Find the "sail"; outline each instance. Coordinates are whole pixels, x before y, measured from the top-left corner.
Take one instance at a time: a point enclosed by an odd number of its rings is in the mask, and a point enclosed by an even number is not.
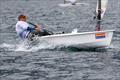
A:
[[[102,19],[105,13],[107,7],[108,1],[109,0],[101,0],[101,19]],[[98,15],[98,11],[99,1],[97,4],[96,11],[97,16]]]

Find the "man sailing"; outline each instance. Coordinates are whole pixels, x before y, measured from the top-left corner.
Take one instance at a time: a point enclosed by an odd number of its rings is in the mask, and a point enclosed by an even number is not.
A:
[[[23,15],[19,15],[21,16],[18,16],[18,22],[16,24],[16,31],[20,38],[24,39],[29,38],[31,38],[35,36],[33,35],[43,36],[47,35],[51,35],[51,33],[47,32],[47,31],[42,29],[41,26],[37,25],[35,25],[31,23],[27,22],[27,16]],[[31,25],[35,26],[33,27],[31,27]]]

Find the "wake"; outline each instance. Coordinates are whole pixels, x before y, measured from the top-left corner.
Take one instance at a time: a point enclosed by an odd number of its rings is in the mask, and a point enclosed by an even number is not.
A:
[[[21,51],[28,52],[35,52],[39,50],[46,49],[54,49],[54,46],[44,42],[40,42],[36,44],[34,43],[35,44],[31,43],[31,45],[28,41],[24,41],[24,42],[16,44],[14,44],[4,43],[0,45],[0,48],[5,50],[6,51],[13,51],[17,52]]]
[[[93,49],[83,49],[75,47],[63,45],[56,45],[50,44],[41,40],[37,39],[40,40],[36,43],[32,42],[24,41],[21,43],[16,44],[4,43],[0,45],[0,48],[1,50],[4,49],[4,51],[8,51],[21,52],[36,52],[40,50],[58,50],[67,51],[65,50],[74,51],[96,51]],[[109,51],[110,50],[112,50],[119,51],[120,49],[119,47],[111,45],[111,46],[107,48],[103,48]],[[98,51],[100,51],[99,48]]]

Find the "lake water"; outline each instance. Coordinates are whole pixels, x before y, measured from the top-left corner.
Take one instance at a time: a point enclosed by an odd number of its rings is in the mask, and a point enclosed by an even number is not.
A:
[[[72,30],[77,28],[79,33],[80,32],[89,31],[94,31],[95,27],[95,21],[93,21],[93,18],[96,6],[96,1],[98,0],[78,0],[78,2],[85,3],[77,6],[67,7],[63,7],[57,6],[62,3],[64,2],[61,0],[0,0],[0,80],[120,80],[120,1],[118,0],[109,0],[109,3],[104,18],[102,22],[102,29],[104,30],[111,29],[115,29],[111,45],[110,44],[109,48],[99,49],[94,50],[92,49],[81,49],[73,47],[57,46],[48,45],[41,43],[37,43],[40,44],[36,46],[32,46],[28,49],[26,45],[25,46],[25,41],[22,41],[16,34],[15,29],[15,25],[17,21],[17,16],[21,14],[24,14],[28,16],[30,22],[43,24],[45,28],[50,30],[56,33],[64,31],[65,33],[69,33],[73,31]]]

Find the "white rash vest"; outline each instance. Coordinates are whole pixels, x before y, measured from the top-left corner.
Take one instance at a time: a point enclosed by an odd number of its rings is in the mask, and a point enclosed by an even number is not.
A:
[[[18,21],[16,25],[16,31],[19,36],[23,39],[25,39],[30,31],[27,30],[27,29],[29,26],[30,25],[26,22],[22,21]]]

